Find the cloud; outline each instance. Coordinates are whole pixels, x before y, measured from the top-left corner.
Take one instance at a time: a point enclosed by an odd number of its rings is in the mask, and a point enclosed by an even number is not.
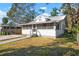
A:
[[[46,7],[40,7],[40,9],[46,10],[48,8]]]
[[[6,12],[0,10],[0,18],[1,18],[6,16]]]
[[[2,18],[5,17],[6,17],[6,12],[5,12],[1,10],[0,11],[0,24],[2,22]]]

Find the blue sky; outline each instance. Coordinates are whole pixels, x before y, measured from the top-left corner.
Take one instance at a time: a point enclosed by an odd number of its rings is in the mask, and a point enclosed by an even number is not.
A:
[[[62,4],[60,3],[52,3],[51,5],[51,3],[47,5],[43,3],[37,3],[35,7],[35,8],[38,13],[38,9],[44,9],[46,11],[44,12],[50,14],[50,13],[53,7],[54,8],[58,8],[59,9],[60,8]],[[2,18],[6,16],[6,14],[10,9],[12,5],[12,3],[0,3],[0,24],[2,22]]]
[[[36,5],[36,9],[38,9],[36,10],[44,8],[46,13],[50,13],[52,10],[52,8],[58,8],[59,9],[60,8],[62,4],[58,3],[52,3],[51,5],[51,3],[47,5],[42,3],[40,3]]]

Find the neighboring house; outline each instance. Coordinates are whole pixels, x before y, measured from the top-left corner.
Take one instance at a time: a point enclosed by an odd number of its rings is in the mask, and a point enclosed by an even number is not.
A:
[[[34,35],[43,36],[47,36],[55,38],[62,35],[64,32],[65,27],[66,28],[65,20],[66,22],[66,16],[65,15],[63,16],[50,16],[44,14],[37,16],[34,20],[34,21],[24,24],[21,24],[22,28],[22,34],[33,36]]]
[[[1,23],[0,26],[0,33],[2,29]]]
[[[10,35],[13,34],[22,34],[22,31],[21,26],[16,23],[12,21],[13,22],[10,22],[6,25],[1,25],[2,28],[0,29],[4,32],[6,32],[10,34]]]
[[[2,31],[5,32],[9,33],[10,35],[15,34],[20,34],[21,35],[22,34],[22,30],[20,26],[12,26],[6,25],[2,25]]]

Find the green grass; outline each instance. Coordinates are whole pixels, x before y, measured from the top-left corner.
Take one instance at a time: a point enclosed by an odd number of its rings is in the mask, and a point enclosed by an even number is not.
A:
[[[31,38],[25,39],[18,41],[9,43],[0,45],[0,55],[3,56],[65,56],[65,55],[69,56],[73,56],[77,55],[78,57],[79,53],[79,49],[76,49],[77,45],[77,43],[75,42],[69,42],[63,38],[54,39],[50,38],[42,37],[35,37]]]

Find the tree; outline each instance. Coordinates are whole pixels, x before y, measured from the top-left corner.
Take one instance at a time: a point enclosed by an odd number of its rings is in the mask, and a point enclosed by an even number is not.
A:
[[[78,11],[79,7],[79,4],[77,2],[76,4],[74,3],[75,4],[71,3],[73,4],[67,3],[66,3],[62,5],[61,9],[64,15],[65,13],[67,16],[67,24],[68,22],[67,26],[68,24],[68,29],[72,30],[73,27],[77,24],[78,24],[79,20],[78,17],[79,17],[78,13],[79,15],[79,9]]]
[[[63,4],[61,8],[64,15],[65,13],[67,16],[67,33],[68,31],[67,35],[68,34],[69,38],[71,39],[70,37],[71,37],[73,38],[72,39],[77,39],[76,38],[77,34],[77,30],[79,27],[78,28],[79,24],[78,25],[79,21],[79,6],[78,8],[79,4],[74,4],[66,3],[64,4]],[[72,35],[70,36],[69,36],[69,34]]]
[[[72,29],[72,22],[73,18],[71,5],[68,3],[66,3],[62,5],[61,9],[64,15],[65,13],[67,16],[67,29],[70,33]]]
[[[79,3],[75,3],[71,5],[75,10],[75,12],[73,12],[75,21],[74,23],[78,26],[79,26]]]
[[[57,16],[58,15],[57,8],[53,8],[53,10],[51,12],[51,16]]]
[[[9,18],[5,17],[3,18],[2,19],[2,24],[6,25],[8,23],[8,19]]]
[[[34,18],[35,16],[36,18],[36,13],[34,8],[35,4],[33,3],[13,3],[11,8],[8,12],[7,15],[10,19],[11,20],[12,20],[18,23],[25,23],[33,20]]]

